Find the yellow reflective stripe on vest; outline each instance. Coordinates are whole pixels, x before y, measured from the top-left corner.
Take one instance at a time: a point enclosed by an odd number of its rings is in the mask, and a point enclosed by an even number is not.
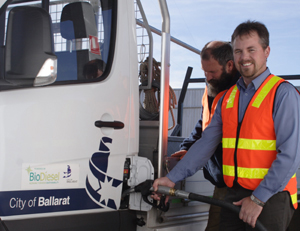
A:
[[[225,148],[235,148],[236,142],[236,138],[222,138],[222,147]]]
[[[266,84],[262,89],[260,92],[257,96],[252,105],[254,107],[259,108],[261,104],[267,95],[276,83],[281,80],[281,78],[276,76],[273,76]]]
[[[292,195],[291,196],[291,200],[293,205],[297,203],[297,193],[296,193]]]
[[[235,97],[238,89],[237,86],[238,85],[235,85],[229,97],[226,107],[226,109],[229,108],[233,108],[234,102]]]
[[[269,169],[267,168],[249,168],[239,167],[237,168],[238,176],[239,178],[256,179],[263,179],[266,174],[267,174]],[[235,175],[234,166],[224,165],[223,166],[223,175],[228,176],[234,177]],[[296,175],[295,173],[292,177],[292,178],[296,177]]]
[[[262,140],[250,139],[246,139],[240,138],[238,141],[238,148],[240,149],[257,150],[270,150],[268,151],[276,150],[276,140]]]
[[[235,175],[234,166],[225,165],[221,166],[223,167],[223,173],[224,177],[226,174],[226,176],[230,176],[234,177]]]
[[[239,178],[256,179],[263,179],[266,174],[267,174],[269,169],[267,168],[250,168],[238,167],[237,169],[237,173]],[[234,177],[235,175],[234,170],[234,166],[223,165],[223,175],[230,176]]]
[[[263,179],[266,174],[267,174],[269,169],[267,168],[248,168],[238,167],[238,177],[242,178],[255,179]]]
[[[248,139],[240,138],[238,141],[238,147],[239,149],[256,150],[263,150],[272,151],[276,150],[276,140],[266,140]],[[223,138],[222,141],[222,147],[225,148],[235,148],[236,143],[236,139],[234,138]]]

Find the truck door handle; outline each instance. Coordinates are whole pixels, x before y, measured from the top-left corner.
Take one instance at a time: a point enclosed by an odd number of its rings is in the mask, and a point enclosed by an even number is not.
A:
[[[105,127],[117,129],[120,129],[124,128],[124,123],[119,121],[107,122],[99,120],[97,121],[95,121],[95,126],[100,128]]]

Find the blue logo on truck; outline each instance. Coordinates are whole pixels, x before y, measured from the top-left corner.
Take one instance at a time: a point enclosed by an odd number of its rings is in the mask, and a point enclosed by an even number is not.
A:
[[[64,174],[63,178],[69,178],[71,175],[71,171],[72,173],[70,165],[67,165],[67,170],[68,171],[64,172]]]
[[[100,143],[99,152],[94,153],[91,158],[89,164],[90,170],[92,175],[90,179],[87,175],[86,182],[86,188],[87,192],[91,198],[94,202],[101,206],[105,206],[113,209],[117,209],[115,202],[115,200],[110,197],[112,190],[113,190],[121,185],[122,181],[114,178],[108,175],[107,176],[108,160],[110,155],[110,151],[106,144],[112,143],[112,139],[108,137],[103,137]],[[93,181],[95,183],[90,183]]]

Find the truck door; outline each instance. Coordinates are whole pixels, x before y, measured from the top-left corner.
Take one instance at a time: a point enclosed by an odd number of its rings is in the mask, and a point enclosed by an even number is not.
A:
[[[137,153],[136,128],[132,120],[138,121],[138,112],[133,102],[138,93],[138,89],[132,91],[131,77],[133,68],[129,68],[133,56],[131,51],[134,35],[127,22],[135,22],[126,14],[117,17],[117,7],[116,1],[103,0],[87,2],[73,1],[69,3],[61,1],[51,1],[49,7],[49,13],[41,8],[41,3],[34,2],[22,3],[12,2],[0,17],[4,30],[6,40],[1,41],[1,54],[5,57],[0,60],[1,69],[0,92],[0,172],[0,217],[58,212],[109,211],[119,209],[125,155]],[[48,67],[42,59],[32,55],[37,46],[54,61]],[[35,68],[39,60],[47,71],[57,70],[56,78],[47,77],[41,73],[42,69]],[[46,49],[44,44],[47,39],[52,41],[52,45]],[[117,30],[117,21],[125,24],[122,28]],[[118,7],[125,7],[124,13],[128,7],[124,1]],[[117,33],[123,39],[119,41],[116,37]],[[47,15],[51,17],[47,26]],[[51,31],[51,35],[47,37],[47,30]],[[37,12],[28,8],[38,8]],[[30,61],[35,59],[34,63],[29,65]]]

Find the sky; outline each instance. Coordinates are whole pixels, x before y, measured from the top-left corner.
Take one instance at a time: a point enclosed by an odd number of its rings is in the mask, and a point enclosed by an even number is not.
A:
[[[200,50],[208,42],[212,40],[217,40],[230,41],[232,33],[237,25],[245,21],[250,20],[260,21],[265,24],[269,31],[271,52],[267,64],[273,74],[278,75],[300,75],[300,0],[188,0],[167,0],[171,22],[171,36],[172,36]],[[204,78],[204,74],[201,68],[200,61],[200,56],[173,43],[172,42],[171,46],[170,63],[171,61],[170,73],[170,86],[173,88],[181,88],[188,66],[194,67],[191,78]],[[161,30],[161,17],[158,0],[141,0],[149,24],[157,29]],[[161,50],[160,36],[154,35],[154,58],[160,62],[161,57],[160,48]],[[188,88],[193,88],[204,87],[204,84],[199,84],[191,83]],[[300,80],[291,82],[295,85],[300,86]]]
[[[267,26],[270,34],[270,42],[271,52],[267,64],[273,74],[278,75],[293,75],[300,74],[300,0],[183,0],[166,0],[168,5],[171,22],[171,36],[200,50],[208,42],[212,40],[217,40],[230,41],[232,33],[237,25],[247,20],[254,20],[262,22]],[[185,49],[174,43],[171,43],[171,49],[170,60],[171,64],[170,71],[170,84],[172,88],[181,88],[188,66],[193,67],[192,78],[205,78],[201,68],[199,55]],[[157,29],[161,30],[161,15],[158,0],[141,0],[149,24]],[[154,40],[154,57],[157,61],[161,61],[161,40],[160,36],[153,34]],[[188,88],[193,88],[204,87],[204,84],[199,84],[191,83]],[[300,86],[300,80],[291,82],[296,86]],[[0,0],[1,4],[5,0]]]

